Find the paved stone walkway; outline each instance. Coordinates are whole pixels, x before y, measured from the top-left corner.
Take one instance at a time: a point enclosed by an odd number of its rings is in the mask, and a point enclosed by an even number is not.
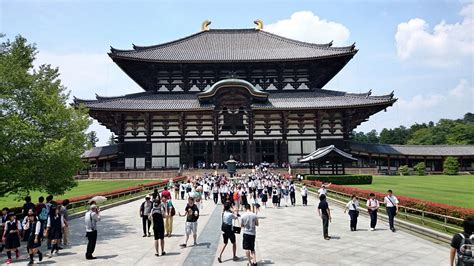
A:
[[[309,206],[283,207],[276,209],[263,207],[259,213],[260,225],[257,230],[256,251],[259,264],[292,265],[447,265],[449,256],[447,247],[441,246],[399,230],[395,234],[388,230],[388,224],[379,221],[378,230],[368,232],[369,224],[368,217],[359,217],[358,231],[352,233],[349,229],[349,218],[340,207],[332,205],[333,220],[329,228],[329,233],[333,238],[327,242],[322,236],[322,226],[315,207],[316,200],[313,195],[309,200]],[[216,259],[222,245],[222,239],[220,235],[221,205],[215,206],[212,201],[205,201],[198,227],[198,246],[185,248],[178,247],[184,240],[184,217],[175,216],[173,236],[165,239],[166,256],[154,257],[153,237],[142,238],[141,220],[138,215],[140,200],[102,211],[102,220],[98,225],[99,236],[95,255],[99,258],[93,262],[85,260],[86,239],[84,233],[83,217],[71,221],[71,246],[61,251],[59,255],[49,259],[47,258],[40,264],[74,265],[220,265]],[[236,262],[232,261],[231,245],[228,246],[223,256],[224,265],[245,265],[244,253],[241,248],[241,235],[237,235],[237,254],[241,259]],[[178,211],[183,212],[185,201],[176,200],[175,205]],[[25,264],[28,260],[22,259],[20,264]],[[192,245],[192,239],[187,243]]]

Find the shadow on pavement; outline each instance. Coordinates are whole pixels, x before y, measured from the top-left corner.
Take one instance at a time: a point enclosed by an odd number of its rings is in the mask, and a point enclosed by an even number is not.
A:
[[[113,255],[109,255],[101,256],[96,256],[97,259],[101,259],[105,260],[114,258],[118,256],[117,254]]]

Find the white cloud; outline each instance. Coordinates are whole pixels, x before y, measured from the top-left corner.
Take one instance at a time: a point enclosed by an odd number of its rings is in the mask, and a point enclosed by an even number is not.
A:
[[[471,93],[471,98],[474,91],[474,87],[470,86],[469,85],[467,80],[465,79],[461,79],[456,87],[449,91],[449,93],[451,96],[460,97],[464,97],[466,94]]]
[[[335,45],[345,45],[350,36],[350,31],[342,24],[322,19],[310,11],[300,11],[292,14],[290,18],[278,21],[276,23],[270,24],[264,27],[264,30],[269,32],[289,38],[312,43],[327,43],[333,40]]]
[[[466,112],[474,112],[474,106],[472,103],[474,100],[474,87],[470,84],[473,82],[466,79],[460,79],[453,89],[442,89],[446,93],[428,94],[419,94],[413,97],[409,98],[400,97],[398,101],[394,104],[393,108],[388,108],[386,112],[381,112],[372,116],[368,122],[364,123],[355,130],[367,132],[375,128],[379,132],[384,128],[393,128],[401,125],[410,126],[415,123],[426,123],[430,121],[437,122],[440,118],[455,119],[461,118]]]
[[[101,54],[91,53],[76,53],[60,54],[49,52],[40,52],[37,56],[36,65],[45,64],[50,64],[54,67],[59,67],[60,77],[62,84],[70,90],[70,102],[72,102],[72,96],[85,99],[94,99],[96,94],[104,96],[115,96],[142,91],[142,89],[136,84],[110,59],[106,53]],[[96,131],[99,139],[98,146],[106,145],[111,132],[95,120],[94,120],[88,131]]]
[[[437,94],[424,96],[420,94],[415,96],[408,100],[406,100],[402,98],[399,99],[395,106],[397,106],[401,109],[407,111],[420,110],[424,110],[435,107],[442,103],[445,99],[446,97],[442,95]]]
[[[451,67],[459,64],[465,60],[469,60],[472,64],[472,57],[474,54],[474,4],[464,6],[459,14],[464,19],[460,22],[449,24],[443,20],[433,28],[431,33],[428,23],[424,20],[420,18],[415,18],[399,24],[395,36],[397,55],[401,60],[427,64],[428,65],[438,67]]]

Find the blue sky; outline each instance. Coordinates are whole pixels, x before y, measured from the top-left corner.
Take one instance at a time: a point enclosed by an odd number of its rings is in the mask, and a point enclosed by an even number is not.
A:
[[[212,21],[211,28],[252,28],[254,19],[262,19],[265,24],[264,29],[285,36],[305,41],[326,43],[334,39],[335,45],[348,45],[355,42],[359,52],[352,60],[325,88],[353,92],[364,92],[372,89],[373,95],[389,93],[393,90],[399,100],[395,106],[375,115],[367,122],[358,127],[359,131],[380,130],[385,127],[393,127],[420,122],[436,121],[442,118],[457,118],[468,112],[474,112],[474,90],[473,85],[474,63],[474,4],[460,1],[244,1],[12,1],[0,1],[0,31],[11,38],[20,33],[39,48],[38,63],[49,63],[60,68],[63,83],[71,91],[71,95],[82,98],[94,98],[95,94],[110,96],[142,91],[106,55],[110,46],[125,49],[131,48],[131,44],[148,45],[174,40],[199,31],[202,20],[208,19]],[[95,122],[90,129],[99,132],[100,144],[105,144],[110,133]]]

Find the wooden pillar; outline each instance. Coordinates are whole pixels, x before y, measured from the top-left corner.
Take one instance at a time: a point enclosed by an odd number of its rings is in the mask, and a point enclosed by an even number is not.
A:
[[[150,113],[145,113],[143,114],[144,118],[144,125],[146,137],[145,154],[145,169],[149,171],[152,167],[152,162],[151,164],[152,158],[152,145],[151,141],[152,127],[151,117]],[[165,159],[165,166],[166,164],[166,157]],[[166,152],[165,156],[167,156]],[[166,147],[165,150],[166,151]]]
[[[274,163],[279,163],[277,164],[281,163],[278,161],[278,155],[277,157],[278,152],[277,151],[278,149],[277,140],[273,140],[273,144],[274,148],[273,151]]]
[[[243,150],[244,146],[244,141],[240,141],[239,144],[240,142],[240,152],[239,157],[240,155],[239,161],[243,161],[245,160],[244,158],[244,154]]]
[[[124,145],[125,127],[123,119],[123,116],[120,114],[115,114],[114,119],[116,129],[117,139],[118,150],[117,159],[117,170],[125,170],[125,149]]]
[[[320,163],[319,160],[317,164],[318,164],[317,168],[318,166],[318,175],[320,175]]]
[[[344,161],[342,161],[342,174],[345,175],[345,168]]]
[[[387,155],[387,159],[388,173],[390,176],[390,166],[391,164],[390,155]]]

